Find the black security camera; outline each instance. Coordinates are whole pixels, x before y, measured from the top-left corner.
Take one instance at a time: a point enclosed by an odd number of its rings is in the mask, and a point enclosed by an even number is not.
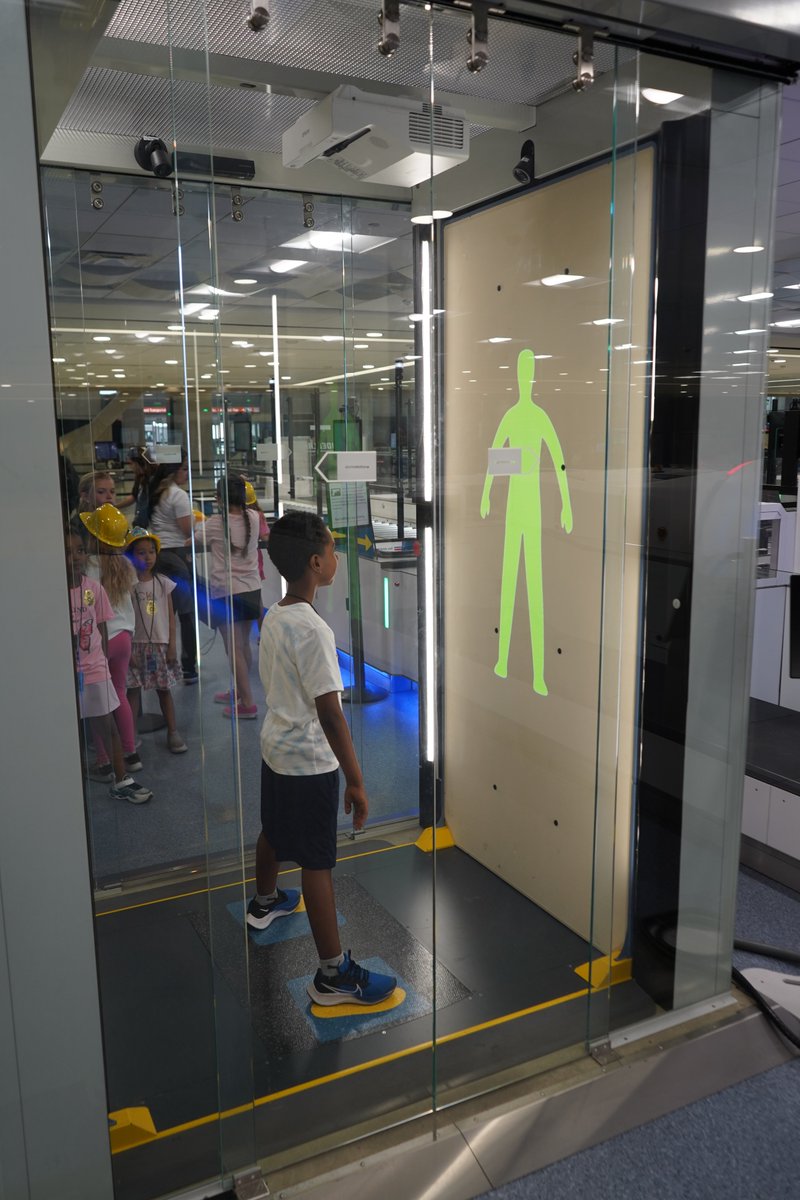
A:
[[[166,145],[163,140],[150,136],[145,136],[139,140],[134,150],[134,154],[137,164],[145,171],[151,172],[159,178],[166,178],[173,173],[173,162]]]
[[[261,32],[266,29],[270,19],[270,14],[268,4],[268,0],[251,0],[249,14],[245,22],[246,26],[253,32]]]
[[[526,140],[522,146],[520,160],[513,169],[513,174],[518,183],[525,185],[531,184],[534,180],[534,144],[532,140]]]

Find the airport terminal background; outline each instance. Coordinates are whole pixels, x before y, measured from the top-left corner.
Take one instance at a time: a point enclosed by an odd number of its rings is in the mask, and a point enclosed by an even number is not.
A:
[[[800,526],[796,519],[800,442],[800,98],[800,18],[788,2],[777,19],[707,3],[585,5],[288,1],[0,2],[0,224],[5,285],[0,350],[5,785],[0,826],[0,1194],[128,1199],[303,1193],[317,1177],[328,1194],[472,1196],[786,1063],[780,1095],[796,1101],[796,919],[800,878]],[[244,921],[254,887],[264,695],[258,672],[260,619],[239,622],[211,576],[222,557],[230,592],[238,575],[229,530],[257,513],[261,614],[286,591],[268,553],[270,526],[286,512],[320,515],[335,539],[339,570],[315,605],[334,632],[347,718],[371,803],[360,834],[340,809],[335,901],[342,943],[371,970],[397,976],[397,993],[371,1010],[308,1003],[317,957],[304,909],[260,932]],[[105,608],[94,580],[127,578],[111,597],[152,632],[162,598],[137,555],[151,532],[172,583],[177,668],[142,641],[137,661],[146,683],[122,669],[115,694],[134,701],[133,719],[94,727],[79,714],[116,708],[83,671],[81,636]],[[298,868],[285,862],[279,885],[297,886]]]

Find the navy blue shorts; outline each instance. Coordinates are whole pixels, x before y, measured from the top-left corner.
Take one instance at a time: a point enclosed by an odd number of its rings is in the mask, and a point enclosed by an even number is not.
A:
[[[263,834],[272,847],[279,861],[293,861],[301,867],[316,870],[332,869],[336,863],[336,843],[339,800],[339,769],[315,775],[292,776],[275,773],[262,759],[261,784],[261,817]]]

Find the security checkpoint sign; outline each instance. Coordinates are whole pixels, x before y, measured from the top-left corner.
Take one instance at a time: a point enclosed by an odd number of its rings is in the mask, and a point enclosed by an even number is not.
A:
[[[336,482],[328,484],[328,506],[331,531],[337,546],[341,546],[350,531],[353,532],[359,555],[375,558],[374,537],[368,491],[366,483],[351,483]]]
[[[336,482],[374,482],[377,478],[377,451],[345,450],[326,451],[315,465],[314,469],[319,476],[327,482],[332,482],[322,469],[323,465],[330,456],[335,459]]]

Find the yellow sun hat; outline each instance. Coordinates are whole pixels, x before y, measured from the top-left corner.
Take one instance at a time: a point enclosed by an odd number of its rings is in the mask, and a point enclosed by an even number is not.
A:
[[[161,545],[160,538],[143,527],[135,526],[129,533],[126,540],[126,549],[128,549],[138,541],[148,539],[152,541],[155,545],[157,554],[161,552]]]
[[[106,503],[89,513],[81,512],[79,516],[89,533],[105,544],[118,548],[125,547],[129,530],[128,521],[122,512],[110,503]]]
[[[244,480],[245,496],[245,501],[247,506],[249,506],[257,503],[257,495],[254,487],[251,482]]]

